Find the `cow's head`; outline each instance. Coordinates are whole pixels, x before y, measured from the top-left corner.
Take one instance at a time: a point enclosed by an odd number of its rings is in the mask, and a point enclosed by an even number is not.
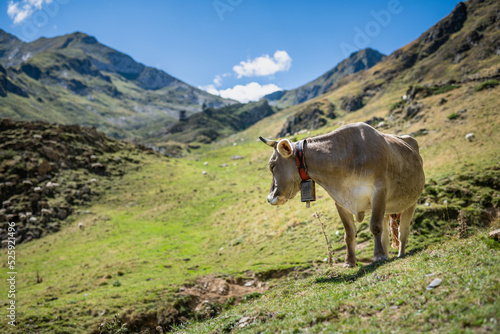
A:
[[[273,175],[273,179],[270,192],[267,198],[268,202],[272,205],[282,205],[292,198],[299,192],[300,188],[301,178],[298,172],[296,162],[296,157],[294,153],[293,144],[287,139],[282,139],[278,141],[269,140],[260,137],[261,141],[274,148],[274,151],[269,162],[269,168]]]

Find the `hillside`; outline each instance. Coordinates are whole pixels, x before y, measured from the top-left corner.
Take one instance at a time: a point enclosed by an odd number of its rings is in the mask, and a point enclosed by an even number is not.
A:
[[[376,64],[381,61],[384,55],[375,50],[369,48],[355,52],[341,62],[332,69],[314,80],[298,88],[288,91],[275,92],[264,97],[273,105],[286,106],[299,104],[323,94],[329,90],[337,82],[341,79],[354,73],[371,68]]]
[[[220,132],[216,139],[178,160],[108,139],[91,129],[78,130],[78,135],[53,139],[43,130],[7,132],[9,148],[0,148],[3,177],[22,161],[27,144],[36,146],[26,156],[32,165],[46,158],[37,143],[82,148],[74,157],[88,158],[91,147],[84,134],[89,133],[91,141],[119,147],[120,151],[96,154],[99,163],[104,164],[117,176],[96,175],[86,167],[66,170],[68,176],[79,175],[79,180],[63,179],[59,188],[78,192],[87,180],[95,177],[98,196],[77,202],[71,217],[59,223],[57,232],[16,245],[16,287],[17,333],[116,333],[123,324],[122,333],[151,333],[172,331],[177,333],[298,332],[496,333],[500,331],[499,243],[487,235],[500,227],[500,125],[498,121],[500,57],[497,53],[500,19],[497,1],[472,0],[459,4],[453,12],[418,38],[369,69],[342,78],[323,95],[283,110],[270,109],[266,102],[230,107],[234,127],[217,123],[224,110],[209,108],[176,124],[184,130],[163,141],[182,140],[198,146],[203,125]],[[427,181],[412,223],[407,256],[400,259],[392,248],[389,261],[371,265],[374,247],[368,217],[357,225],[357,268],[342,268],[345,255],[344,229],[330,196],[317,186],[317,199],[309,210],[297,197],[281,207],[270,206],[266,200],[272,179],[268,163],[272,149],[257,140],[258,136],[275,137],[281,132],[294,141],[326,133],[346,123],[366,121],[381,131],[396,134],[410,134],[418,140]],[[253,106],[270,113],[246,129],[239,126],[241,111]],[[326,244],[318,220],[311,216],[316,211],[320,214],[333,250],[334,267],[326,266]],[[15,93],[18,81],[1,81],[10,97],[23,98]],[[475,30],[481,37],[465,51],[457,51]],[[43,124],[39,127],[57,133],[60,126]],[[0,323],[0,331],[12,330],[5,321]],[[435,288],[427,288],[435,278],[442,280]],[[0,289],[7,292],[9,284],[3,279]],[[3,296],[0,305],[5,309],[10,302]],[[128,163],[114,165],[118,155]],[[470,142],[465,135],[475,133]]]
[[[129,56],[100,43],[93,37],[80,32],[52,38],[42,38],[26,43],[0,29],[0,113],[0,117],[19,120],[39,120],[96,127],[114,138],[138,138],[151,137],[179,119],[180,111],[190,115],[201,111],[201,106],[220,107],[235,103],[194,88],[162,71],[136,62]]]
[[[0,201],[2,205],[0,212],[1,229],[0,236],[3,240],[7,240],[7,222],[14,222],[17,226],[16,244],[30,241],[59,231],[67,218],[81,207],[100,197],[112,183],[122,177],[129,166],[140,162],[131,158],[140,152],[152,154],[152,150],[111,139],[91,128],[86,128],[75,125],[68,126],[51,124],[40,122],[29,122],[0,120]]]
[[[371,68],[345,77],[334,83],[326,93],[299,105],[286,109],[282,114],[282,123],[273,135],[285,133],[288,126],[305,109],[315,110],[306,106],[318,103],[323,106],[320,110],[326,115],[333,106],[336,115],[347,116],[346,120],[350,121],[356,119],[364,121],[374,117],[380,118],[393,125],[408,119],[407,115],[416,116],[411,110],[422,110],[433,106],[420,103],[419,99],[435,94],[444,94],[467,83],[478,83],[500,79],[500,54],[498,48],[500,44],[500,19],[494,14],[500,10],[500,6],[497,1],[482,1],[472,0],[465,3],[459,3],[453,11],[416,40],[385,57]],[[294,123],[296,129],[308,129],[308,123]],[[447,105],[442,101],[443,108],[453,108],[453,102]],[[363,113],[361,119],[356,113]],[[335,120],[327,123],[333,125]],[[448,101],[445,94],[443,98]]]
[[[265,98],[257,102],[251,102],[244,104],[234,104],[226,107],[218,108],[206,108],[201,112],[181,120],[164,130],[164,135],[156,138],[156,146],[163,151],[168,154],[176,156],[183,155],[187,144],[187,149],[192,148],[198,148],[203,144],[209,144],[217,140],[239,132],[246,129],[261,120],[275,113],[275,109],[269,105]]]

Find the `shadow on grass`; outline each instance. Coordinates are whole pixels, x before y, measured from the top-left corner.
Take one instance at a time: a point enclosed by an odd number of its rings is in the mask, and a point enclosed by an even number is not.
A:
[[[316,279],[316,283],[321,283],[319,284],[328,283],[346,283],[353,282],[362,277],[373,272],[378,268],[382,266],[392,262],[398,259],[396,256],[388,260],[376,262],[365,266],[360,266],[357,272],[352,274],[347,273],[343,274],[335,273],[332,276],[321,278]],[[403,258],[413,256],[426,248],[424,247],[419,247],[412,250],[405,254]]]

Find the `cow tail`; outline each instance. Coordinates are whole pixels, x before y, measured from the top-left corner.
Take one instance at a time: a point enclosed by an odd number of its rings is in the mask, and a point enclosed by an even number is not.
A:
[[[391,245],[393,249],[398,249],[399,247],[399,241],[398,237],[399,231],[399,226],[400,218],[401,214],[393,214],[391,215],[390,216],[390,225],[392,240],[392,245]]]

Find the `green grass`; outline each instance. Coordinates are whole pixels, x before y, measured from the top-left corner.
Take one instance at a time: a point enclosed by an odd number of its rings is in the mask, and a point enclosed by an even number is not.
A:
[[[282,207],[271,207],[265,200],[271,176],[266,167],[270,149],[262,143],[243,143],[200,152],[196,158],[176,159],[159,158],[153,155],[139,154],[131,157],[142,162],[141,167],[129,166],[123,179],[108,190],[99,201],[86,209],[91,212],[74,216],[69,225],[60,232],[17,247],[19,331],[87,332],[115,313],[132,318],[142,314],[153,314],[175,304],[174,293],[180,285],[207,274],[242,275],[247,270],[258,272],[279,268],[307,266],[321,262],[325,256],[325,248],[319,225],[311,215],[315,210],[323,212],[337,263],[343,263],[343,227],[334,210],[333,202],[322,189],[318,190],[318,199],[309,210],[296,199]],[[429,227],[424,223],[414,226],[409,249],[414,251],[433,243],[446,241],[455,233],[447,218],[438,217]],[[368,242],[365,248],[357,252],[358,259],[364,262],[371,262],[373,245],[367,222],[368,217],[358,227],[358,243]],[[441,193],[448,194],[440,182],[435,201],[442,201]],[[267,297],[267,293],[259,299],[257,295],[248,298],[246,305]],[[43,283],[36,284],[37,271],[43,279]],[[230,160],[236,154],[244,156],[243,160]],[[85,225],[85,231],[80,231],[77,226],[80,221]],[[354,272],[339,270],[345,274]]]
[[[260,298],[234,308],[209,321],[177,328],[178,333],[228,333],[239,325],[242,317],[251,317],[242,331],[248,333],[270,333],[277,332],[298,333],[405,333],[426,332],[447,333],[496,332],[500,330],[498,314],[500,307],[500,255],[497,246],[491,247],[486,232],[478,231],[474,236],[467,239],[452,238],[445,243],[431,246],[424,250],[412,252],[401,259],[394,259],[382,264],[363,266],[354,269],[324,268],[309,278],[284,280],[274,286]],[[442,279],[442,283],[433,290],[425,289],[434,278]]]

